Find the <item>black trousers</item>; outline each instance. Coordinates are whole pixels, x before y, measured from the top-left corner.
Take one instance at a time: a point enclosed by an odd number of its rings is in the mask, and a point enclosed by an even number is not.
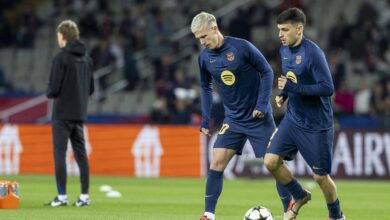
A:
[[[62,195],[66,193],[66,183],[67,179],[66,162],[66,155],[68,139],[70,139],[74,154],[74,157],[76,161],[80,171],[81,193],[84,194],[88,194],[89,188],[89,166],[87,154],[85,145],[85,141],[83,129],[83,121],[61,120],[52,120],[52,129],[53,147],[55,166],[55,174],[57,186],[58,193]]]

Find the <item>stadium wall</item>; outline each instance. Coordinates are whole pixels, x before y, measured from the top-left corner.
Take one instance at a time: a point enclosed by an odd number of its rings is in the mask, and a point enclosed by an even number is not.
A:
[[[116,175],[142,177],[200,177],[204,175],[208,165],[207,161],[211,154],[212,147],[218,133],[215,133],[207,142],[196,127],[186,126],[154,126],[148,125],[142,126],[120,125],[87,125],[85,129],[87,148],[90,160],[91,174],[96,175]],[[338,178],[375,179],[390,179],[390,134],[389,130],[369,129],[348,129],[335,132],[332,175]],[[54,174],[53,162],[51,129],[50,125],[0,124],[0,174]],[[242,156],[233,158],[224,173],[226,178],[232,178],[244,176],[254,178],[258,177],[269,176],[269,174],[260,161],[254,157],[250,143],[246,142]],[[288,164],[297,176],[311,176],[311,170],[304,161],[301,155],[297,155],[296,159]],[[69,175],[78,175],[78,169],[70,150],[67,155],[67,169]],[[68,144],[68,150],[72,146]]]
[[[203,169],[201,154],[201,137],[198,129],[186,126],[131,126],[109,125],[88,125],[84,128],[86,136],[86,146],[90,161],[90,170],[93,175],[116,175],[146,177],[200,177]],[[0,174],[54,174],[54,169],[51,125],[21,125],[5,124],[0,126]],[[67,164],[67,170],[69,175],[78,175],[78,170],[71,151],[70,143],[68,143]]]

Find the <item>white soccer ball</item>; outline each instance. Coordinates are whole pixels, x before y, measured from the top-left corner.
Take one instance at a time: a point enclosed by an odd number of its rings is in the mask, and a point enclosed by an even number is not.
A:
[[[273,220],[273,218],[272,214],[269,209],[266,208],[261,206],[257,206],[257,207],[250,208],[245,214],[243,220]]]

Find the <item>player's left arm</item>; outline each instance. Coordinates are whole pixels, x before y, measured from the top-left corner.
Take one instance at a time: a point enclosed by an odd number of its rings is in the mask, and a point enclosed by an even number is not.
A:
[[[284,83],[282,90],[281,88],[281,92],[275,97],[275,101],[278,108],[279,106],[279,108],[283,106],[284,102],[288,99],[288,92],[284,90],[283,89],[285,84]],[[283,52],[284,48],[282,46],[279,50],[279,55],[281,58],[284,57]],[[283,64],[282,59],[280,60],[281,64],[279,65],[283,66]],[[279,86],[279,80],[280,76],[278,79],[278,88]]]
[[[64,76],[64,72],[63,55],[59,54],[57,54],[53,60],[52,63],[49,80],[47,89],[46,94],[48,98],[55,98],[59,96],[61,91],[62,83]]]
[[[297,93],[304,95],[311,96],[331,96],[334,91],[334,87],[330,71],[324,54],[319,48],[315,48],[310,55],[310,59],[311,59],[309,63],[310,67],[309,67],[314,76],[316,82],[315,84],[303,85],[298,83],[294,83],[290,80],[287,80],[284,89],[285,91]]]
[[[266,115],[267,108],[272,92],[272,87],[274,74],[272,69],[270,65],[263,55],[254,45],[247,41],[246,40],[243,48],[245,52],[244,53],[251,64],[261,75],[261,79],[262,83],[259,84],[259,92],[257,100],[256,110]]]

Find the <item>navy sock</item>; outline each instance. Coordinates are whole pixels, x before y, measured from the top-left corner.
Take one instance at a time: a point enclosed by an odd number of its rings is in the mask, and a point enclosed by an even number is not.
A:
[[[299,183],[298,183],[296,179],[292,179],[292,181],[285,185],[284,185],[288,190],[291,194],[295,200],[297,200],[301,199],[305,197],[307,193],[303,189]]]
[[[285,212],[287,212],[288,207],[292,197],[291,196],[291,195],[287,189],[287,188],[277,181],[276,182],[276,186],[278,193],[283,205],[284,211]]]
[[[333,219],[341,218],[342,217],[342,213],[340,209],[340,203],[338,199],[335,202],[328,204],[327,205],[329,213],[329,217]]]
[[[223,172],[219,171],[211,170],[209,170],[209,172],[206,185],[205,206],[205,212],[208,212],[215,213],[215,208],[219,197],[222,191],[223,183]]]

